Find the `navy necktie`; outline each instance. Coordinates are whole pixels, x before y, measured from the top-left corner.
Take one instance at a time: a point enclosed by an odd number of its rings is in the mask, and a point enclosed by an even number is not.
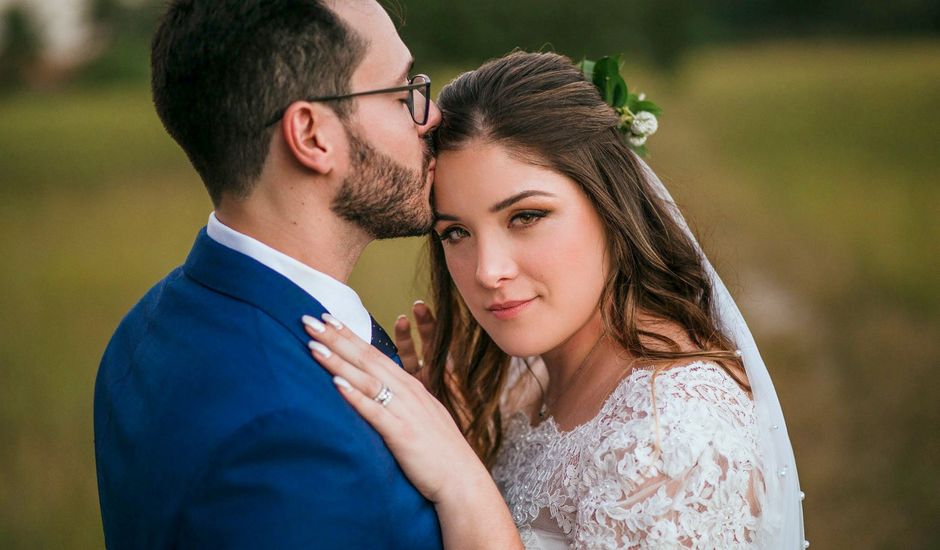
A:
[[[398,350],[390,337],[374,318],[370,316],[372,323],[372,338],[371,345],[378,349],[390,358],[401,367],[404,366],[398,354]]]

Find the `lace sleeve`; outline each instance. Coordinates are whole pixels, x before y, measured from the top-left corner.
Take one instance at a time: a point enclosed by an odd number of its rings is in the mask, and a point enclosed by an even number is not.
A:
[[[748,548],[758,546],[760,506],[762,480],[756,443],[753,407],[749,397],[716,365],[700,364],[695,366],[664,371],[655,378],[655,415],[650,383],[639,385],[603,424],[610,428],[596,448],[583,451],[581,458],[587,491],[578,504],[574,547],[579,548]]]

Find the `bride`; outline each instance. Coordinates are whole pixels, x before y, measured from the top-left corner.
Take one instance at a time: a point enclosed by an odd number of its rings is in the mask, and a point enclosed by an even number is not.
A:
[[[443,89],[438,102],[444,117],[435,137],[439,154],[432,198],[437,221],[430,242],[435,321],[420,304],[415,311],[427,345],[426,366],[420,367],[408,337],[400,340],[407,372],[330,318],[332,325],[305,316],[313,356],[326,368],[347,400],[382,436],[415,486],[436,505],[447,547],[523,547],[529,549],[594,548],[805,548],[797,474],[779,403],[753,339],[728,292],[708,262],[661,182],[625,143],[618,116],[571,61],[556,54],[516,52],[459,77]]]

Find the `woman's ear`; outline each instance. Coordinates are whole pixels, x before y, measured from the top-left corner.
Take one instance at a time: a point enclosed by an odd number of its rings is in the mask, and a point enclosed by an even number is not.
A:
[[[322,175],[326,175],[334,169],[338,159],[338,151],[343,149],[339,146],[345,135],[342,127],[342,123],[332,110],[320,104],[298,101],[289,106],[285,113],[280,126],[285,144],[297,162],[309,169]]]

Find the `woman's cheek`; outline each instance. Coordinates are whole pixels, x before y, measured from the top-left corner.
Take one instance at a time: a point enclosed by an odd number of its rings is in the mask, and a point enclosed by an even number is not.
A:
[[[472,262],[461,253],[457,251],[445,251],[445,263],[458,291],[468,305],[474,302],[471,296],[467,294],[473,291],[472,279],[475,277],[475,267]]]
[[[596,307],[602,291],[605,278],[605,245],[602,234],[590,224],[576,224],[565,231],[559,231],[554,236],[555,245],[550,249],[552,253],[545,256],[552,262],[543,266],[551,272],[552,285],[566,303],[566,307],[571,315],[581,316],[590,314]]]

